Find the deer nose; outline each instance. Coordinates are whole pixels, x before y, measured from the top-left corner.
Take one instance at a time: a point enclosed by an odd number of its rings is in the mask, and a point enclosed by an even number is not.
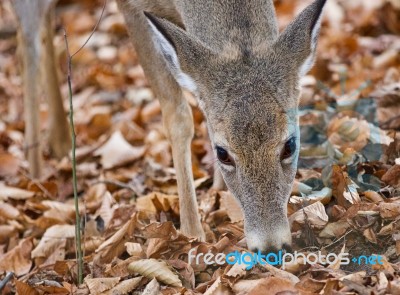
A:
[[[257,253],[259,252],[265,255],[272,253],[274,254],[278,254],[281,250],[283,254],[286,253],[293,253],[293,250],[290,244],[284,243],[281,249],[276,248],[278,247],[272,246],[268,247],[264,249],[252,248],[250,248],[251,251],[255,253]]]
[[[282,226],[278,228],[271,230],[266,229],[262,230],[259,228],[255,228],[245,231],[248,249],[256,252],[260,251],[261,253],[278,252],[282,250],[289,252],[291,252],[291,242],[292,242],[290,229],[289,226]]]

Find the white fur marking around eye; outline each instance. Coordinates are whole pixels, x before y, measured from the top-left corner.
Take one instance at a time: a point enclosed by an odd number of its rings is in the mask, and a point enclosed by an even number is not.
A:
[[[179,60],[175,50],[168,40],[164,37],[162,33],[156,28],[152,22],[148,20],[150,26],[153,33],[153,41],[155,44],[155,46],[162,55],[167,63],[169,69],[171,73],[174,77],[179,85],[184,88],[192,92],[197,98],[198,94],[197,87],[193,79],[188,75],[182,72],[180,66]]]

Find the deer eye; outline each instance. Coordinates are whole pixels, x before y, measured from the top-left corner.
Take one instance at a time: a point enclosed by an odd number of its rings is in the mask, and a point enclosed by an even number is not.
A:
[[[296,139],[297,138],[293,137],[286,142],[283,148],[281,156],[281,160],[284,160],[289,158],[295,153],[296,149]]]
[[[217,146],[216,149],[218,160],[222,163],[226,165],[233,165],[233,161],[229,154],[224,148]]]

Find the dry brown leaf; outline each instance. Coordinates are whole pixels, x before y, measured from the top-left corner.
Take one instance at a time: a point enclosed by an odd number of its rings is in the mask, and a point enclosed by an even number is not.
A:
[[[303,197],[293,196],[290,198],[290,203],[298,205],[306,204],[308,205],[319,201],[323,204],[326,205],[330,202],[332,195],[332,189],[326,187],[319,191],[315,191],[306,196]]]
[[[232,222],[237,222],[245,219],[241,208],[240,205],[237,200],[230,192],[220,191],[219,193],[221,196],[221,209],[225,209],[229,217]]]
[[[363,234],[366,239],[367,238],[368,241],[372,243],[377,244],[377,240],[376,235],[373,229],[372,228],[368,228],[363,231]]]
[[[0,182],[0,200],[6,201],[9,198],[16,200],[25,200],[33,197],[34,196],[34,192],[29,191],[17,188],[11,187],[4,185],[4,183]]]
[[[0,202],[0,217],[13,220],[18,218],[20,214],[19,210],[15,208],[15,207],[1,201]]]
[[[15,176],[18,172],[19,168],[21,164],[21,161],[13,155],[8,153],[0,153],[0,177],[6,177]]]
[[[24,275],[28,273],[32,265],[31,252],[33,248],[33,238],[28,238],[20,241],[18,245],[1,257],[0,264],[0,272],[10,271],[14,272],[16,276],[20,276]]]
[[[291,195],[292,194],[293,195],[308,194],[306,195],[311,194],[312,189],[311,187],[296,179],[295,180],[293,184],[292,191]]]
[[[100,246],[96,251],[96,256],[95,260],[101,264],[109,262],[116,257],[117,257],[125,251],[125,243],[126,243],[132,240],[132,235],[136,227],[137,221],[137,216],[135,212],[131,217],[131,219],[127,222],[113,235],[103,243]]]
[[[4,243],[13,236],[17,234],[18,232],[18,230],[16,226],[12,225],[0,225],[0,243],[2,244]]]
[[[50,219],[58,220],[61,223],[69,223],[74,221],[75,213],[75,208],[74,204],[70,203],[61,202],[55,201],[50,201],[46,200],[41,202],[43,205],[49,209],[43,213],[43,217]],[[83,208],[82,206],[79,208]]]
[[[372,269],[375,270],[387,271],[388,272],[392,274],[393,274],[395,270],[394,270],[393,266],[389,263],[387,259],[384,255],[380,255],[382,264],[377,263],[373,265],[372,264]],[[377,254],[372,254],[375,255]]]
[[[151,279],[155,278],[156,279],[164,284],[176,287],[182,287],[182,283],[175,271],[171,270],[171,267],[168,266],[165,261],[153,259],[145,259],[137,261],[131,263],[128,268],[130,272],[139,273],[139,274]]]
[[[168,195],[156,192],[153,192],[145,196],[137,199],[137,210],[140,211],[150,212],[157,213],[162,212],[167,212],[171,210],[176,214],[179,215],[179,196],[175,195]]]
[[[142,247],[140,243],[138,243],[126,242],[125,245],[127,253],[131,256],[135,256],[142,257],[144,254]]]
[[[325,226],[323,230],[319,233],[319,237],[324,238],[334,238],[341,237],[347,230],[350,226],[350,224],[345,220],[340,220],[340,221],[329,223]]]
[[[378,193],[373,191],[365,191],[364,194],[365,198],[366,198],[370,201],[374,203],[379,203],[384,201],[383,197]]]
[[[64,260],[63,254],[65,254],[64,249],[67,239],[75,238],[75,225],[54,225],[46,230],[39,243],[36,247],[32,252],[32,258],[47,258],[55,254],[56,254],[54,262],[57,260]]]
[[[17,294],[24,295],[38,295],[41,294],[32,287],[26,283],[22,282],[18,280],[17,279],[15,283]]]
[[[382,177],[382,181],[386,182],[388,184],[394,186],[392,187],[400,188],[400,165],[393,165]]]
[[[107,142],[97,150],[96,150],[94,154],[101,157],[100,161],[104,169],[110,169],[114,167],[121,166],[132,162],[140,158],[144,155],[145,151],[145,147],[134,147],[127,142],[120,131],[115,131]]]
[[[114,214],[115,206],[114,208],[115,201],[112,196],[110,192],[107,191],[104,195],[103,200],[100,207],[95,214],[95,218],[99,217],[103,220],[104,224],[104,229],[107,229]]]
[[[232,286],[232,289],[235,294],[236,295],[247,295],[251,289],[252,289],[259,283],[265,279],[260,279],[246,280],[242,279],[244,280],[240,280]]]
[[[159,295],[160,293],[160,285],[156,279],[154,278],[146,287],[143,291],[142,295]]]
[[[111,289],[117,285],[119,283],[120,279],[119,277],[114,277],[116,278],[85,278],[85,280],[84,280],[90,291],[90,294],[97,295],[103,293],[103,292]]]
[[[289,217],[290,224],[291,223],[296,222],[300,224],[304,224],[307,218],[307,220],[311,226],[318,228],[322,228],[328,223],[328,219],[329,219],[325,211],[325,209],[322,203],[318,201],[318,202],[315,203],[301,209],[296,212]]]
[[[261,280],[253,289],[252,288],[248,294],[249,295],[254,295],[277,294],[286,293],[290,294],[292,293],[296,294],[298,290],[294,287],[294,283],[288,280],[280,278],[271,277]]]
[[[101,293],[104,295],[122,295],[129,294],[137,288],[142,280],[142,277],[135,277],[137,278],[133,278],[125,280],[119,283],[111,289],[106,292]]]
[[[355,118],[350,118],[346,116],[334,118],[330,123],[327,131],[330,142],[336,146],[338,146],[343,151],[348,148],[351,148],[356,151],[360,151],[367,145],[368,141],[379,144],[388,145],[394,140],[388,136],[386,132],[371,124],[364,120],[359,120]]]
[[[379,204],[379,209],[381,217],[384,218],[392,219],[398,217],[400,214],[400,203],[383,203],[383,202]]]
[[[220,275],[215,281],[207,290],[204,294],[205,295],[211,295],[224,294],[221,292],[229,292],[229,289],[222,283],[222,279]],[[233,278],[238,279],[242,278],[246,273],[246,267],[248,267],[244,264],[241,264],[235,263],[226,273],[224,276]]]

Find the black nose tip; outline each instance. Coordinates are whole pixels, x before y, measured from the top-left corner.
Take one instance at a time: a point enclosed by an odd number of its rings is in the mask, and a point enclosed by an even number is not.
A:
[[[283,254],[288,253],[293,253],[293,249],[292,248],[289,244],[285,243],[284,242],[281,249],[279,249],[273,246],[268,247],[264,250],[265,249],[252,248],[251,250],[252,252],[256,252],[260,251],[261,253],[266,255],[270,253],[277,254],[280,252],[278,251],[282,251]]]

